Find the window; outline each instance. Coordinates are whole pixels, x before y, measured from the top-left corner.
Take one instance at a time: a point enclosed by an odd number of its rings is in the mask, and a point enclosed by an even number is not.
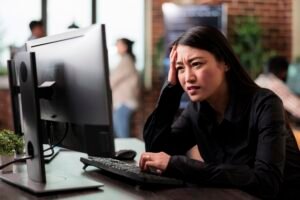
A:
[[[0,67],[6,66],[6,62],[10,57],[10,51],[9,46],[18,47],[22,46],[26,42],[30,35],[29,23],[33,20],[41,20],[41,0],[25,0],[27,1],[21,0],[0,0],[0,60]]]
[[[113,68],[116,64],[117,59],[116,52],[115,43],[118,38],[125,37],[135,42],[133,48],[133,50],[137,58],[137,62],[136,66],[141,71],[144,67],[144,55],[145,51],[144,42],[144,0],[102,0],[97,2],[97,19],[98,23],[102,23],[106,24],[106,28],[107,42],[109,52],[110,62],[110,67]]]
[[[123,37],[129,38],[135,42],[133,50],[137,59],[137,68],[141,71],[144,67],[144,56],[145,52],[144,37],[145,0],[97,0],[97,23],[101,24],[102,23],[106,24],[107,43],[110,57],[110,66],[114,67],[117,62],[116,50],[115,45],[117,39]],[[0,0],[0,66],[6,66],[6,61],[10,56],[9,45],[20,47],[25,43],[30,35],[29,23],[33,20],[41,20],[41,0]],[[92,0],[49,0],[47,3],[47,35],[51,35],[67,31],[70,25],[75,24],[81,28],[89,26],[92,24]]]
[[[47,31],[47,35],[51,35],[64,32],[69,29],[67,28],[74,23],[75,24],[80,28],[86,27],[91,25],[92,13],[92,4],[91,0],[51,0],[47,1],[47,24],[48,22]]]

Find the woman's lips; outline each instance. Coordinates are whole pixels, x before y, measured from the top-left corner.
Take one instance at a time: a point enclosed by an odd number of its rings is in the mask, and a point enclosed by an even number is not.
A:
[[[202,87],[199,86],[189,86],[187,87],[188,93],[192,95],[196,93],[197,91],[198,90]]]

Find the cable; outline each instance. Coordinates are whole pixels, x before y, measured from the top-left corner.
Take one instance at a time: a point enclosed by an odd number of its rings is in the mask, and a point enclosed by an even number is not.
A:
[[[54,154],[54,152],[53,148],[59,145],[66,137],[68,132],[69,126],[69,124],[67,123],[65,123],[65,131],[63,137],[57,142],[53,145],[50,144],[50,147],[44,150],[44,152],[51,150],[52,150],[52,154],[46,155],[48,157]]]
[[[22,162],[28,159],[32,159],[34,157],[32,156],[28,156],[26,157],[15,159],[13,161],[6,163],[2,165],[0,165],[0,170],[14,163],[21,162]]]
[[[50,134],[51,132],[52,130],[53,132],[53,123],[48,121],[44,121],[44,125],[46,134],[45,133],[49,146],[50,147],[52,146],[52,143],[53,139]],[[52,148],[48,148],[47,149],[43,149],[43,152],[45,152],[49,150],[50,149]]]
[[[51,153],[46,155],[44,154],[43,156],[44,158],[53,156],[54,154],[54,150],[52,146],[51,145],[48,149],[44,150],[44,153],[47,151],[51,150]]]
[[[43,156],[44,158],[53,156],[54,154],[54,150],[52,146],[53,139],[50,134],[53,127],[53,123],[46,121],[44,122],[46,129],[45,128],[46,132],[46,133],[48,140],[49,148],[48,148],[44,150],[43,149]],[[46,151],[50,150],[51,150],[51,153],[47,155],[44,154]]]

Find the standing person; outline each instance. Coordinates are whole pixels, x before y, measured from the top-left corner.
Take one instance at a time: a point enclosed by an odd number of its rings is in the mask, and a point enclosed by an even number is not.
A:
[[[121,58],[121,59],[115,70],[111,73],[110,80],[111,87],[112,91],[113,107],[113,119],[114,129],[116,137],[124,138],[125,137],[130,137],[130,125],[132,117],[133,112],[137,109],[139,102],[139,75],[136,69],[135,64],[136,59],[132,49],[134,42],[126,38],[122,38],[117,40],[116,44],[117,50]]]
[[[43,37],[46,35],[45,32],[43,21],[39,20],[41,21],[35,21],[35,20],[30,22],[29,27],[31,31],[31,36],[27,39],[30,40],[31,40]]]
[[[170,65],[167,84],[163,88],[157,106],[146,122],[144,129],[144,138],[147,152],[143,153],[139,163],[142,170],[155,170],[160,173],[194,183],[209,186],[238,188],[263,198],[274,198],[279,194],[290,195],[299,191],[300,177],[300,154],[295,139],[287,122],[281,100],[272,91],[258,87],[245,71],[241,65],[223,34],[216,29],[200,25],[187,31],[174,42],[170,56]],[[187,93],[191,101],[187,107],[174,122],[174,117],[178,108],[183,90]],[[186,156],[186,152],[196,145],[203,160],[190,159]],[[289,189],[289,193],[283,193]]]
[[[38,21],[34,20],[29,23],[29,26],[31,33],[30,37],[26,40],[29,41],[35,39],[37,39],[46,36],[44,26],[43,21]],[[11,55],[12,59],[14,57],[16,53],[26,51],[26,44],[25,44],[20,47],[16,48],[12,48],[11,51]]]
[[[281,56],[275,56],[271,58],[270,58],[267,64],[267,72],[259,75],[255,81],[260,87],[267,88],[271,90],[276,94],[277,94],[282,101],[285,109],[287,111],[293,116],[294,120],[300,121],[300,98],[295,95],[288,87],[286,84],[289,63],[285,57]]]

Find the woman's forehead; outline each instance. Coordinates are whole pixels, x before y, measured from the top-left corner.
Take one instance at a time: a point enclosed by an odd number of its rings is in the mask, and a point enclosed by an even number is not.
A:
[[[195,57],[211,57],[212,55],[211,53],[205,50],[188,46],[184,45],[178,45],[176,51],[177,49],[177,58],[180,59],[187,59]]]

